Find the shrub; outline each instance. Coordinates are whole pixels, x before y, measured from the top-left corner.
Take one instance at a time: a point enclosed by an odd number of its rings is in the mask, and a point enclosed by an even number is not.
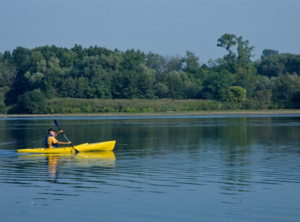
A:
[[[229,87],[228,93],[229,95],[230,101],[237,102],[244,102],[246,99],[246,93],[247,93],[246,89],[243,88],[239,86],[231,86],[233,87]]]
[[[24,95],[19,96],[16,105],[16,111],[17,113],[28,114],[33,114],[44,113],[46,109],[46,99],[42,92],[39,90],[33,90],[35,91],[30,91],[23,94]]]

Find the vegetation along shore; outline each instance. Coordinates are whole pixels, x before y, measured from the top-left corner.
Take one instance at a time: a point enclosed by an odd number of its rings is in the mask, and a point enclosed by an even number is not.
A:
[[[145,53],[138,50],[128,50],[124,52],[117,49],[111,50],[96,46],[87,48],[77,45],[70,49],[54,46],[44,46],[31,49],[18,47],[11,52],[7,51],[0,53],[0,114],[65,114],[144,113],[192,112],[213,111],[222,112],[230,110],[267,110],[298,109],[300,105],[300,55],[279,52],[273,49],[264,49],[259,60],[252,61],[254,46],[250,45],[249,41],[231,34],[225,34],[217,40],[217,46],[225,49],[227,53],[224,57],[214,60],[210,59],[206,64],[199,64],[199,58],[193,53],[187,50],[185,56],[164,56],[151,52]]]
[[[296,109],[291,110],[287,109],[277,109],[275,110],[238,110],[216,111],[191,111],[185,112],[175,111],[151,113],[143,112],[145,113],[118,113],[114,112],[108,113],[72,113],[61,114],[63,113],[55,114],[0,114],[0,118],[27,118],[50,117],[117,117],[115,116],[122,117],[171,117],[190,116],[188,117],[197,116],[223,116],[221,117],[228,116],[226,117],[235,116],[278,116],[285,115],[283,116],[290,115],[300,115],[300,110]]]

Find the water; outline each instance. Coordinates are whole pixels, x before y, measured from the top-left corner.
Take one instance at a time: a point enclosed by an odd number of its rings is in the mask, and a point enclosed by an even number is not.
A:
[[[59,124],[73,144],[102,141],[117,140],[114,152],[71,155],[29,155],[16,153],[17,148],[43,147],[43,139],[49,127],[54,127],[53,119],[47,118],[0,119],[0,221],[41,221],[45,222],[64,221],[195,221],[300,221],[300,127],[300,116],[256,117],[249,117],[135,118],[57,118]],[[60,134],[58,140],[65,141]]]

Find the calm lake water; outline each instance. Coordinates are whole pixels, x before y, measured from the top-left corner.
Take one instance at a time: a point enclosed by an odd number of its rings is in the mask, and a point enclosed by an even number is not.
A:
[[[101,152],[73,155],[35,155],[17,154],[16,149],[42,147],[48,128],[55,127],[51,118],[22,118],[0,119],[0,222],[46,221],[120,221],[124,222],[145,221],[170,221],[174,222],[191,221],[268,221],[273,222],[300,221],[300,116],[266,116],[260,117],[203,117],[133,118],[120,117],[104,118],[56,118],[59,124],[73,144],[114,140],[118,141],[113,152]],[[62,135],[58,135],[58,140],[65,141]]]

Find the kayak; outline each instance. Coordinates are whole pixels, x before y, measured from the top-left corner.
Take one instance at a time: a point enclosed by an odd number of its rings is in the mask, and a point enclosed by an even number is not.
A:
[[[93,143],[89,143],[81,144],[73,147],[76,149],[80,152],[99,151],[112,151],[114,148],[116,141],[109,141],[105,142]],[[67,153],[71,153],[75,152],[73,148],[71,147],[63,147],[59,148],[51,148],[53,149],[46,148],[42,148],[22,149],[18,149],[17,152],[22,153],[39,153],[48,154]]]

